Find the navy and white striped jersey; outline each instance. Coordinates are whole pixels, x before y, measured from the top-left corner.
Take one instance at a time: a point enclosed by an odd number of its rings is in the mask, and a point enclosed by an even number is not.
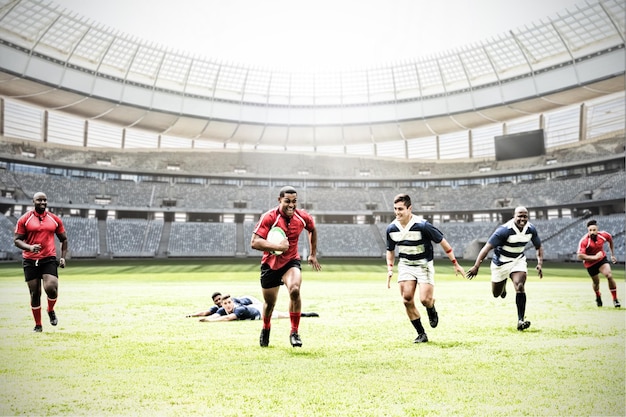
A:
[[[397,219],[388,225],[386,232],[386,239],[387,243],[386,247],[388,251],[395,251],[396,245],[398,248],[399,258],[399,262],[408,265],[420,265],[433,260],[434,254],[432,242],[439,243],[443,240],[444,236],[442,232],[426,220],[419,220],[416,215],[413,215],[406,227],[402,227]]]
[[[492,262],[499,266],[512,261],[518,258],[525,256],[524,251],[526,245],[531,242],[537,250],[542,245],[535,226],[528,222],[521,231],[515,226],[514,218],[509,221],[498,227],[494,233],[490,237],[488,242],[494,247],[494,255]]]

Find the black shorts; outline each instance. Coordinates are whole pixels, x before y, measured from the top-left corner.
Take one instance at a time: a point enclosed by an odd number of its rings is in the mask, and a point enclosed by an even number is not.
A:
[[[600,267],[604,264],[608,264],[609,262],[606,256],[602,259],[602,260],[586,269],[590,277],[594,277],[600,273]]]
[[[265,289],[277,287],[284,284],[282,278],[284,275],[290,268],[295,267],[301,270],[301,264],[300,260],[290,260],[285,266],[278,270],[273,270],[266,264],[261,264],[261,287]]]
[[[44,274],[54,275],[58,277],[58,266],[59,264],[56,257],[48,257],[37,260],[27,259],[23,259],[23,265],[25,280],[26,282],[30,281],[34,279],[42,279]]]

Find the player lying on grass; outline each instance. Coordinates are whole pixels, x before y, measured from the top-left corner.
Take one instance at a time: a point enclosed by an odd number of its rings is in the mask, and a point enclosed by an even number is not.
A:
[[[214,303],[214,305],[207,310],[198,311],[198,312],[187,315],[186,317],[203,317],[210,316],[218,311],[222,306],[222,296],[221,292],[214,292],[211,297]],[[233,302],[237,305],[241,305],[262,304],[259,300],[254,297],[250,296],[240,296],[242,297],[232,298]]]
[[[259,302],[258,304],[242,305],[237,305],[234,300],[230,295],[223,295],[221,301],[221,307],[215,313],[210,316],[202,318],[198,321],[205,322],[230,321],[237,320],[261,320],[261,315],[260,309],[263,305]],[[273,318],[288,318],[291,316],[286,312],[278,312],[274,311],[272,317]],[[301,313],[301,317],[319,317],[319,314],[313,312],[309,313],[305,313]]]

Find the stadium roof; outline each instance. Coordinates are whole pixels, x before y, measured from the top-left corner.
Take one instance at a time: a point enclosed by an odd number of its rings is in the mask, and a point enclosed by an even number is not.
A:
[[[177,137],[220,142],[226,147],[252,149],[298,147],[305,149],[353,144],[375,144],[448,133],[512,119],[582,102],[604,95],[624,91],[625,56],[624,38],[626,14],[624,3],[618,0],[590,2],[496,37],[426,57],[352,70],[302,71],[275,70],[244,64],[231,64],[178,51],[105,28],[47,2],[34,0],[0,0],[0,94],[5,97],[25,101],[49,110],[66,112],[90,120],[96,120]]]

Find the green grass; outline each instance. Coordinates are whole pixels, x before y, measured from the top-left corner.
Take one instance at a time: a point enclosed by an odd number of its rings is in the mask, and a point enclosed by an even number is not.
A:
[[[294,350],[288,343],[289,320],[274,320],[269,348],[258,347],[260,322],[201,323],[184,315],[209,306],[213,290],[260,297],[257,262],[216,260],[79,262],[71,260],[61,272],[58,311],[59,325],[52,328],[44,318],[44,332],[35,335],[20,263],[0,264],[0,386],[0,415],[201,416],[553,416],[626,415],[625,394],[626,309],[613,309],[605,279],[600,283],[606,307],[596,308],[590,282],[581,264],[546,265],[543,281],[531,270],[526,289],[528,296],[527,317],[533,324],[525,333],[516,331],[515,296],[509,283],[509,296],[505,300],[492,298],[487,267],[472,282],[453,275],[451,265],[437,260],[436,295],[441,324],[434,330],[425,325],[431,342],[419,345],[411,343],[416,336],[405,314],[396,284],[386,289],[386,268],[382,259],[376,262],[323,260],[323,271],[317,273],[303,265],[303,310],[319,312],[320,318],[302,318],[300,332],[305,346]],[[623,266],[613,266],[620,297],[626,302]],[[286,311],[288,300],[284,287],[280,292],[277,309]]]

